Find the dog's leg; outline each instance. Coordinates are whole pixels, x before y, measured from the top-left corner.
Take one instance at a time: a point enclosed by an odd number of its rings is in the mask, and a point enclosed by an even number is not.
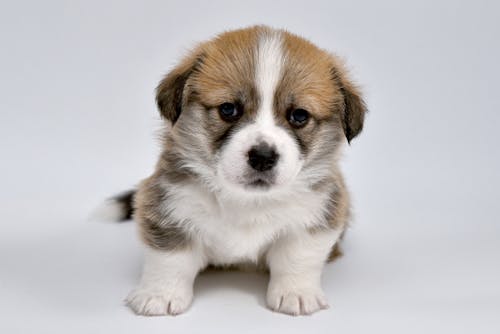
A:
[[[193,297],[193,286],[196,275],[205,265],[202,253],[197,247],[191,247],[181,250],[165,251],[153,249],[146,246],[144,267],[141,280],[139,286],[130,293],[126,299],[127,304],[136,313],[142,315],[175,315],[185,312],[190,305]]]
[[[271,275],[267,295],[267,303],[272,310],[293,315],[309,314],[329,306],[321,287],[321,276],[324,265],[332,248],[341,233],[334,230],[323,230],[303,233],[284,235],[272,246],[267,255],[267,261]]]

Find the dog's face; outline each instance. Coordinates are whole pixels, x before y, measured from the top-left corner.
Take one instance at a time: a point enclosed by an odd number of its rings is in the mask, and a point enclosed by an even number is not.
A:
[[[173,124],[167,142],[167,151],[173,152],[176,168],[187,169],[190,173],[201,176],[206,183],[220,190],[227,190],[235,196],[262,196],[292,189],[294,185],[313,187],[331,175],[339,145],[355,137],[362,129],[365,107],[357,89],[347,78],[341,64],[331,55],[301,38],[283,31],[262,27],[255,27],[222,34],[211,41],[202,44],[165,78],[158,87],[157,101],[162,115]]]

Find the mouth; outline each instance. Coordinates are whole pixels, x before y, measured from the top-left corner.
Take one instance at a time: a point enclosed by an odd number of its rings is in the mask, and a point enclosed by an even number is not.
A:
[[[246,184],[247,188],[258,189],[262,190],[266,190],[271,187],[272,184],[268,181],[263,179],[257,179],[253,181]]]
[[[254,190],[264,191],[270,189],[274,184],[274,176],[270,174],[268,175],[261,175],[247,176],[247,180],[244,184],[245,189]]]

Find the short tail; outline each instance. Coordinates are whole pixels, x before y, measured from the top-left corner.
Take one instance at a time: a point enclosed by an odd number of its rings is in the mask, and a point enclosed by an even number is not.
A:
[[[92,219],[95,220],[110,221],[119,222],[128,220],[132,219],[134,210],[133,204],[136,190],[130,190],[114,196],[104,202],[101,206],[96,209],[92,215]]]

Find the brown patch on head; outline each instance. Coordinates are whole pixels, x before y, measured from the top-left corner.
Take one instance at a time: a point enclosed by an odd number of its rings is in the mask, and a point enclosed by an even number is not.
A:
[[[199,102],[208,109],[217,107],[226,102],[239,103],[243,104],[246,110],[254,111],[257,104],[256,87],[254,87],[256,47],[262,28],[257,26],[252,28],[232,31],[221,34],[214,39],[201,45],[201,49],[204,55],[203,63],[190,79],[189,84],[190,101]]]
[[[332,65],[331,56],[327,53],[306,40],[290,33],[283,33],[283,50],[285,55],[285,59],[283,71],[283,77],[277,88],[275,99],[275,104],[278,111],[283,112],[291,108],[299,108],[307,110],[319,121],[332,118],[333,108],[342,106],[342,95],[338,88],[333,84],[330,73]]]
[[[360,93],[353,83],[347,77],[346,72],[338,59],[329,53],[317,47],[305,39],[284,31],[283,36],[283,46],[285,57],[282,79],[277,88],[275,95],[275,106],[278,117],[283,123],[284,127],[288,117],[287,113],[295,109],[306,109],[313,118],[303,128],[295,129],[291,128],[302,148],[309,148],[318,136],[322,136],[325,134],[318,128],[326,126],[331,128],[330,141],[336,143],[342,141],[339,132],[344,132],[348,142],[361,131],[366,108]]]
[[[174,123],[180,115],[187,102],[198,102],[208,109],[217,107],[226,102],[240,102],[251,109],[255,109],[256,101],[256,90],[254,86],[254,75],[255,47],[258,42],[258,37],[264,27],[252,27],[252,28],[237,30],[224,33],[209,41],[202,43],[195,49],[161,81],[157,89],[157,101],[161,114]]]

